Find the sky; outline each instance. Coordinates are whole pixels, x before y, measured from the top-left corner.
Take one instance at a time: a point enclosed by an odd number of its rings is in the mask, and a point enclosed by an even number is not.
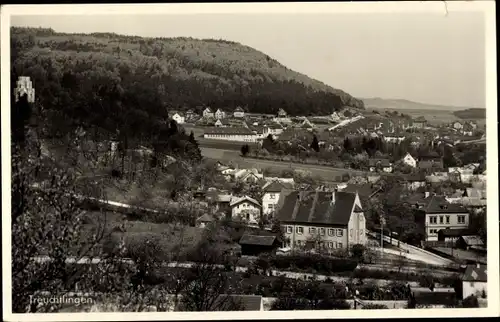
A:
[[[265,53],[291,69],[307,75],[359,98],[377,97],[395,99],[404,99],[424,103],[465,107],[486,107],[485,78],[485,22],[482,12],[449,12],[448,15],[432,13],[407,13],[389,14],[385,13],[271,14],[189,14],[131,15],[11,16],[11,26],[51,27],[58,32],[113,32],[119,34],[153,37],[183,37],[224,39],[242,43]]]

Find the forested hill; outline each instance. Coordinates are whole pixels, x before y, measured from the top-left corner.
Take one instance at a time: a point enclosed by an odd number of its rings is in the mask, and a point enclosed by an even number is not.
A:
[[[206,106],[230,110],[240,105],[250,112],[275,113],[282,107],[290,114],[329,114],[346,106],[364,108],[363,102],[340,90],[335,89],[287,68],[272,58],[254,49],[237,43],[220,40],[201,40],[189,38],[145,38],[104,33],[90,34],[69,34],[57,33],[50,29],[13,27],[11,31],[15,74],[32,77],[38,98],[44,107],[64,111],[73,118],[85,112],[97,123],[113,122],[112,117],[125,111],[132,123],[151,118],[164,118],[168,109],[194,109],[200,111]]]

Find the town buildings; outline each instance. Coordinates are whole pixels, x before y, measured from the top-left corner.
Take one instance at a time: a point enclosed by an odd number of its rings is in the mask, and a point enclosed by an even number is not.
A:
[[[15,97],[16,103],[23,95],[27,95],[27,101],[30,103],[34,103],[35,99],[35,90],[29,77],[24,76],[20,76],[17,81],[16,83],[16,87],[14,90]]]
[[[365,244],[367,239],[366,234],[366,224],[361,202],[357,193],[352,193],[335,191],[331,192],[321,191],[285,191],[281,196],[278,204],[276,217],[280,221],[285,233],[285,246],[293,248],[306,246],[308,244],[318,245],[327,251],[331,251],[348,248],[355,244]]]

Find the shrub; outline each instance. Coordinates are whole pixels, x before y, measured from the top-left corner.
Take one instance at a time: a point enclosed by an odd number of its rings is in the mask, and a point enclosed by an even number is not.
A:
[[[462,301],[462,307],[465,308],[478,308],[479,306],[479,302],[476,296],[472,295],[470,296],[469,296]]]
[[[362,309],[388,309],[388,306],[381,304],[380,304],[369,303],[363,306],[362,305]]]
[[[269,258],[272,267],[279,269],[289,269],[293,266],[303,270],[313,269],[317,272],[323,274],[328,274],[336,272],[351,272],[355,270],[357,266],[357,261],[350,259],[345,259],[329,258],[314,254],[302,254],[296,255],[284,256],[276,255]]]

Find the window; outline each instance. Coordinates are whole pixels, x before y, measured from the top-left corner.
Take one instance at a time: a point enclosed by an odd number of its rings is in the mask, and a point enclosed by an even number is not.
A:
[[[312,227],[310,228],[309,229],[309,233],[314,234],[316,233],[316,228]]]
[[[286,232],[288,233],[292,233],[292,231],[293,227],[291,226],[286,226]]]
[[[430,219],[430,223],[433,224],[437,224],[437,216],[431,216]]]
[[[273,204],[269,204],[268,207],[269,210],[274,210],[274,206],[276,205]]]
[[[446,216],[446,224],[450,224],[450,216]]]
[[[320,233],[322,236],[325,235],[325,228],[321,228],[320,231]]]
[[[337,237],[342,237],[343,235],[343,230],[341,229],[337,229]]]
[[[328,229],[328,235],[330,236],[334,236],[334,229]]]
[[[303,227],[297,227],[296,230],[297,233],[299,234],[303,234]]]
[[[250,216],[247,212],[246,216],[246,220],[249,220],[250,218]]]
[[[343,244],[340,242],[338,242],[338,248],[343,248]]]
[[[350,235],[352,238],[353,234],[353,229],[351,229],[350,231]]]
[[[444,217],[442,216],[438,217],[440,218],[440,224],[443,224],[444,222]]]
[[[270,194],[270,199],[275,199],[275,194]]]
[[[338,247],[337,242],[333,242],[333,248],[337,248]]]
[[[465,217],[464,215],[460,215],[456,218],[458,218],[458,223],[460,224],[464,224],[465,222]]]
[[[333,242],[328,242],[328,248],[333,248]]]
[[[359,235],[362,236],[363,236],[363,230],[362,228],[359,232]]]

